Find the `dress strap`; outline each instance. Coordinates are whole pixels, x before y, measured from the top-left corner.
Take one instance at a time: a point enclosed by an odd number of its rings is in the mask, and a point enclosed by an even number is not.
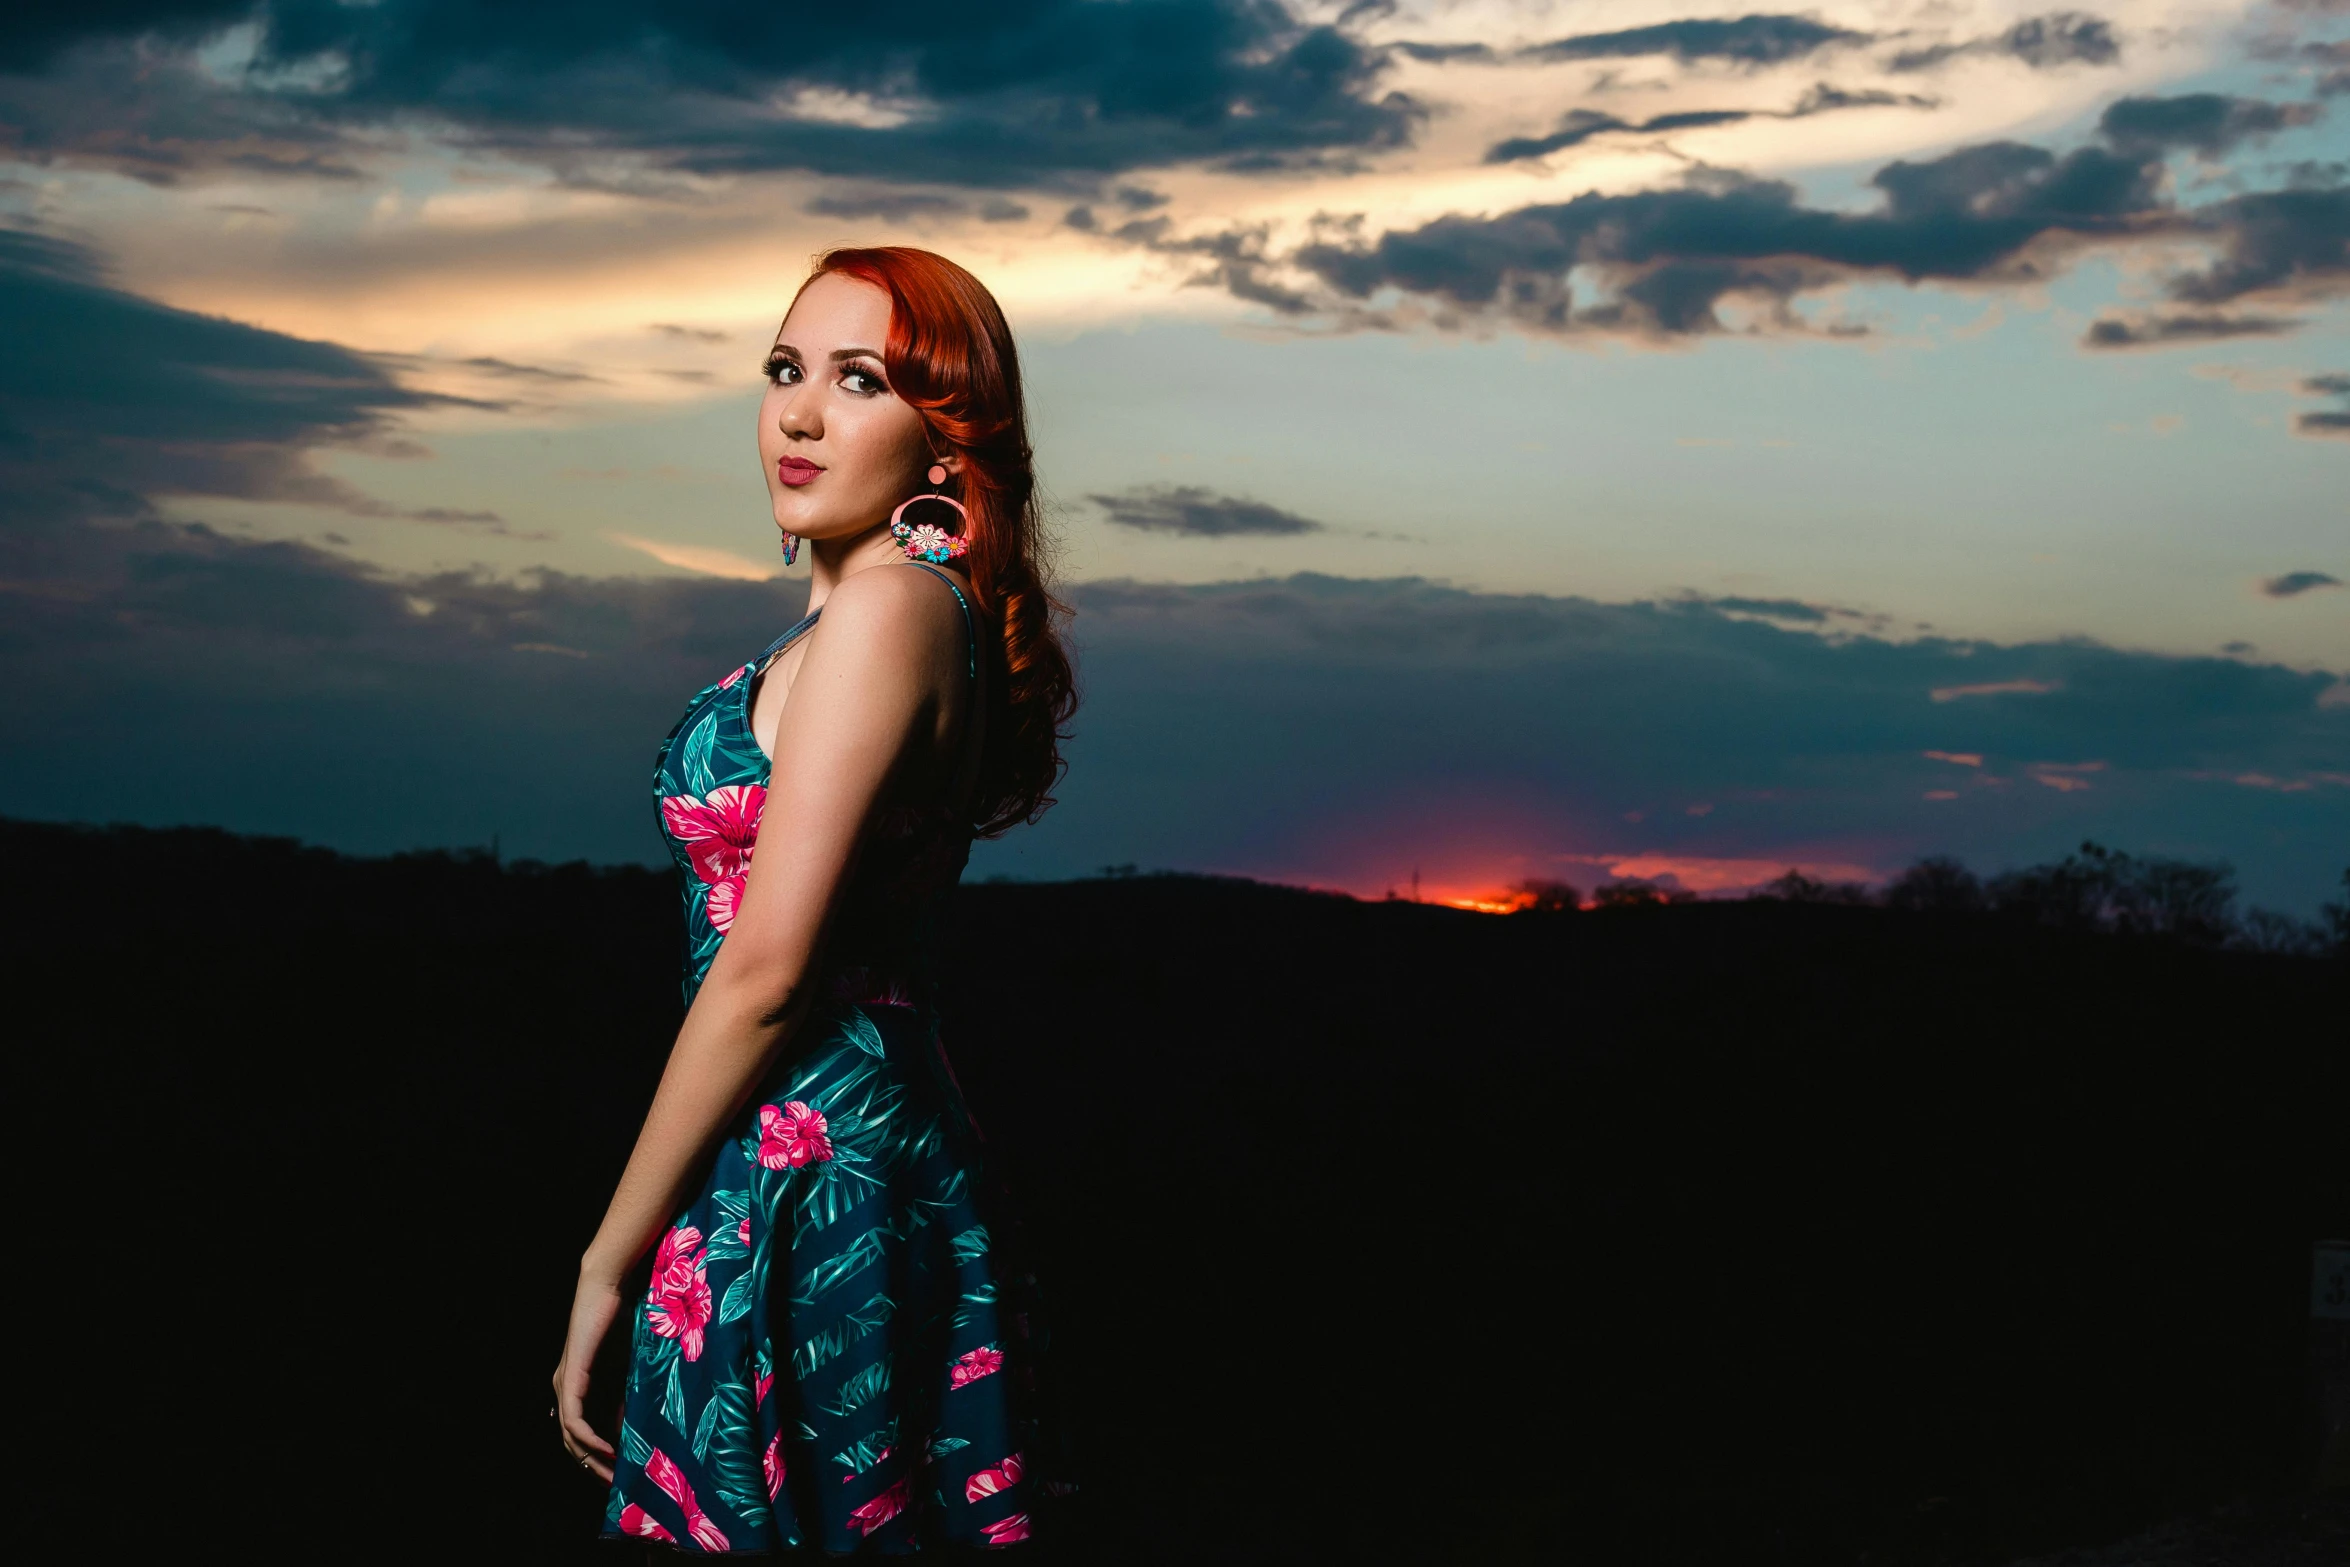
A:
[[[774,641],[753,661],[754,667],[762,666],[796,638],[815,624],[821,613],[821,606],[810,611]]]
[[[955,595],[962,610],[966,625],[969,674],[975,681],[977,677],[976,651],[977,639],[971,608],[962,590],[950,576],[925,562],[908,559],[904,564],[920,567],[946,584]]]

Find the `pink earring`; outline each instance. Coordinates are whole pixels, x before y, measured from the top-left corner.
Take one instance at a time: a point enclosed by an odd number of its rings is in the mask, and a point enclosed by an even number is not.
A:
[[[785,529],[781,534],[781,552],[783,560],[787,567],[795,563],[799,542],[798,536]]]
[[[936,524],[909,524],[903,520],[905,511],[917,502],[936,501],[953,507],[968,528],[968,512],[958,501],[939,493],[926,493],[908,497],[891,515],[889,527],[909,560],[943,563],[966,554],[970,546],[967,532],[950,533]],[[925,476],[934,488],[945,483],[947,472],[943,465],[933,464]]]

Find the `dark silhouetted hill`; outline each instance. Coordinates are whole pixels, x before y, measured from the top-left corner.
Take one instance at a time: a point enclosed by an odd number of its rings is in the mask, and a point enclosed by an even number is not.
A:
[[[2309,1464],[2308,1265],[2311,1241],[2350,1228],[2344,964],[1969,912],[1784,899],[1477,915],[1206,878],[1145,877],[962,888],[948,984],[949,1049],[1024,1202],[1059,1320],[1060,1369],[1082,1412],[1088,1562],[1971,1564],[2122,1537],[2165,1517],[2305,1486]],[[677,915],[667,874],[431,855],[365,861],[208,831],[96,830],[4,823],[19,1327],[13,1406],[40,1480],[20,1497],[20,1532],[89,1550],[214,1536],[250,1560],[589,1560],[600,1497],[559,1454],[544,1409],[572,1276],[677,1026]]]

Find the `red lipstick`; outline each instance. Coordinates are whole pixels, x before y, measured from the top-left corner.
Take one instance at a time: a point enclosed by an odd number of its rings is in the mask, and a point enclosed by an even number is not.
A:
[[[822,467],[803,458],[788,456],[779,460],[776,471],[779,482],[787,486],[797,487],[810,482],[824,471]]]

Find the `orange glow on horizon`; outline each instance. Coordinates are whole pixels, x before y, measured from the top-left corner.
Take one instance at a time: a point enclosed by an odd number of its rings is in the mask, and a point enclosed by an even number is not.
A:
[[[1881,876],[1868,865],[1845,861],[1822,861],[1803,856],[1732,859],[1645,853],[1629,855],[1547,855],[1548,872],[1538,879],[1567,882],[1579,890],[1579,907],[1592,908],[1595,888],[1612,882],[1637,881],[1707,897],[1733,896],[1749,892],[1794,870],[1817,881],[1873,883]],[[1538,899],[1522,869],[1509,880],[1430,881],[1422,885],[1418,901],[1431,905],[1487,914],[1512,914],[1532,906]],[[1383,894],[1338,887],[1350,895],[1376,901]],[[1411,901],[1390,884],[1383,895],[1391,900]],[[1514,856],[1509,858],[1522,867],[1529,860]]]

